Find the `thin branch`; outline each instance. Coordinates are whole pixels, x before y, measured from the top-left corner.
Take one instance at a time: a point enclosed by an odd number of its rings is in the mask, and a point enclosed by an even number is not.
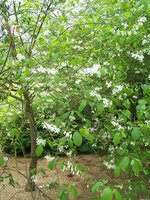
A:
[[[9,48],[7,52],[7,55],[5,59],[4,63],[1,70],[0,74],[2,74],[8,59],[11,48],[11,44],[10,43]]]
[[[43,24],[47,16],[48,11],[52,3],[49,3],[49,5],[47,6],[47,9],[46,9],[45,14],[42,20],[37,33],[36,36],[33,35],[33,38],[31,42],[32,42],[30,48],[29,48],[29,56],[31,56],[32,50],[34,48],[34,45],[35,45],[38,36],[40,32],[43,25]],[[37,27],[37,24],[36,27]],[[35,38],[35,39],[34,38]],[[34,40],[33,40],[34,39]],[[32,41],[33,41],[33,42]]]
[[[20,27],[19,26],[19,22],[17,13],[15,1],[13,1],[14,10],[15,14],[16,21],[18,26],[19,29]],[[22,46],[24,46],[24,43],[20,34],[19,32],[19,35]]]

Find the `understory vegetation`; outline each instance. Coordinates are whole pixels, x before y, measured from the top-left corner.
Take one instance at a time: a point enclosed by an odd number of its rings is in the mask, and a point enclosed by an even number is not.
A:
[[[93,200],[127,200],[147,198],[149,194],[148,187],[150,180],[150,96],[150,5],[147,0],[67,0],[33,0],[0,0],[0,7],[0,133],[0,147],[3,152],[0,156],[0,165],[2,169],[7,161],[5,154],[25,157],[30,157],[30,163],[25,191],[34,191],[36,187],[37,163],[38,158],[43,157],[47,160],[49,170],[53,170],[58,165],[61,170],[69,170],[77,176],[82,176],[82,170],[75,163],[63,162],[62,157],[72,157],[78,153],[106,155],[103,165],[107,168],[114,171],[114,175],[117,179],[122,173],[126,175],[126,180],[122,186],[124,193],[118,188],[108,184],[107,180],[95,181],[90,189],[93,194]],[[68,200],[69,191],[77,200],[78,192],[73,185],[62,185],[57,199]],[[0,182],[4,181],[6,176],[3,172],[0,176]],[[53,188],[57,187],[56,183]]]

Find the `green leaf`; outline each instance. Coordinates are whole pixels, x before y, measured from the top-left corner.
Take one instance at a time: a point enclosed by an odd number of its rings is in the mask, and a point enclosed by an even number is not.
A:
[[[41,155],[43,151],[43,147],[41,143],[40,145],[38,145],[36,149],[36,153],[37,157],[41,156]]]
[[[94,136],[91,134],[90,134],[88,129],[86,128],[82,128],[79,130],[82,136],[86,138],[91,142],[89,143],[93,143],[94,139]]]
[[[58,84],[59,84],[60,80],[59,76],[55,76],[54,79],[55,83]]]
[[[48,145],[52,148],[54,145],[52,141],[50,140],[48,140]]]
[[[106,187],[102,192],[101,200],[112,200],[113,198],[113,192],[110,187]]]
[[[100,114],[104,111],[104,107],[102,103],[97,103],[97,105],[96,105],[98,113]]]
[[[55,163],[56,165],[55,160],[54,158],[53,160],[49,162],[48,167],[51,171],[52,170],[55,168]]]
[[[101,186],[101,183],[100,182],[96,182],[93,186],[92,188],[92,192],[97,192]]]
[[[121,170],[123,170],[128,166],[130,161],[129,157],[124,157],[120,163],[119,167],[120,167]]]
[[[132,160],[131,163],[132,169],[136,176],[137,175],[138,175],[141,170],[141,166],[139,162],[136,160]]]
[[[115,189],[114,192],[116,200],[122,200],[123,199],[122,196],[119,191]]]
[[[79,112],[82,112],[86,106],[87,102],[88,101],[84,100],[80,103],[80,106],[78,108]]]
[[[130,118],[131,114],[132,113],[128,110],[126,110],[122,113],[127,117],[128,120]]]
[[[117,133],[114,135],[113,142],[116,146],[117,145],[120,143],[120,137],[119,133]]]
[[[0,156],[0,166],[3,166],[5,162],[5,161],[3,157],[4,156]]]
[[[73,143],[72,139],[68,139],[68,144],[70,148],[74,148],[72,147],[74,146]]]
[[[76,146],[80,146],[82,143],[82,137],[80,133],[79,132],[75,132],[73,135],[73,141]]]
[[[59,199],[62,200],[68,200],[68,193],[66,191],[62,190],[59,195]]]
[[[114,175],[117,177],[120,176],[120,171],[121,173],[120,167],[115,167],[114,171]]]
[[[135,141],[139,139],[140,135],[140,131],[138,127],[134,127],[131,133],[131,135],[133,139],[134,141],[135,139]]]
[[[14,130],[13,128],[10,132],[10,136],[13,137],[18,136],[20,132],[19,133],[19,129],[18,131],[16,128]]]
[[[78,192],[76,188],[72,185],[70,187],[70,191],[73,197],[77,197],[78,196]]]

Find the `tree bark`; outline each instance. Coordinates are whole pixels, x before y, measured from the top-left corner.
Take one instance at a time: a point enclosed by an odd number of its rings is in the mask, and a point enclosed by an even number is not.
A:
[[[25,105],[25,110],[27,117],[29,121],[30,127],[31,144],[31,156],[29,170],[28,177],[28,181],[25,188],[25,191],[34,191],[35,189],[35,183],[33,179],[33,175],[35,175],[37,170],[37,164],[36,147],[37,131],[36,125],[35,123],[34,114],[31,104],[31,100],[29,96],[28,92],[26,92],[24,93]]]

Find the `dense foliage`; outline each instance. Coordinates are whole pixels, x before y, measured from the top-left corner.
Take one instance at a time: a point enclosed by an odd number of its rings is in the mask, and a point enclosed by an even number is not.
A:
[[[37,131],[36,146],[36,156],[41,156],[43,152],[49,163],[49,168],[54,169],[56,156],[64,154],[70,156],[78,152],[107,152],[108,156],[104,164],[107,168],[114,170],[114,174],[118,177],[123,170],[128,175],[125,193],[121,196],[118,190],[112,188],[101,182],[96,182],[92,189],[93,192],[100,191],[100,196],[95,199],[112,199],[114,194],[116,200],[138,198],[139,193],[147,191],[147,182],[149,174],[150,142],[149,134],[150,130],[150,76],[149,72],[150,64],[150,4],[144,0],[137,1],[133,0],[120,1],[110,0],[62,1],[58,0],[48,1],[10,1],[2,0],[1,5],[1,16],[0,45],[1,49],[0,72],[0,93],[2,114],[0,118],[1,134],[1,147],[9,153],[29,152],[30,134],[28,116],[25,111],[26,104],[29,96]],[[60,198],[67,199],[66,193],[62,191]],[[6,149],[7,145],[11,140],[12,144],[11,149]],[[132,181],[132,175],[136,176],[136,181]],[[1,157],[0,163],[4,164]],[[107,186],[101,191],[104,185]]]

